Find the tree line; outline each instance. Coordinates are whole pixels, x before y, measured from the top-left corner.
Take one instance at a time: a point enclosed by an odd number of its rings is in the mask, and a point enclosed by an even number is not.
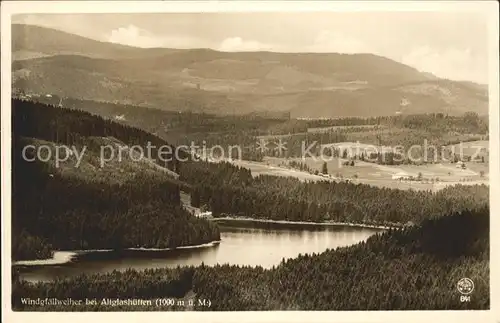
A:
[[[425,220],[421,225],[392,230],[372,236],[365,241],[352,246],[328,250],[319,254],[305,254],[293,259],[285,260],[270,269],[222,264],[211,267],[205,265],[172,269],[160,269],[141,271],[114,272],[106,274],[82,275],[74,278],[34,284],[19,280],[14,271],[12,302],[15,310],[36,310],[36,306],[22,305],[20,297],[41,298],[48,297],[80,299],[82,294],[87,297],[140,298],[151,299],[169,297],[181,298],[192,292],[196,298],[211,299],[212,307],[195,307],[191,310],[225,311],[277,310],[484,310],[490,307],[489,274],[489,208],[482,208],[475,211],[463,211],[438,218]],[[130,307],[82,306],[47,306],[43,310],[56,311],[120,311],[144,311],[159,310],[154,306]],[[468,277],[475,282],[474,296],[470,302],[459,302],[456,284],[463,277]],[[182,306],[179,310],[190,310]]]
[[[200,146],[202,142],[209,148],[219,144],[225,148],[231,145],[237,145],[242,148],[242,159],[260,161],[266,156],[273,157],[303,157],[304,147],[313,147],[308,150],[312,155],[324,154],[328,156],[334,155],[345,158],[347,154],[371,162],[390,165],[399,164],[412,164],[419,160],[423,163],[441,161],[443,157],[451,161],[453,156],[449,149],[442,147],[464,142],[486,139],[488,135],[488,120],[471,113],[460,116],[447,116],[439,114],[381,117],[365,119],[359,118],[360,121],[374,123],[372,127],[351,126],[347,128],[334,128],[324,132],[307,132],[308,127],[305,120],[290,120],[278,125],[263,126],[260,132],[274,135],[263,139],[267,142],[267,151],[259,151],[257,144],[262,138],[258,136],[256,130],[248,131],[243,128],[235,131],[226,131],[206,133],[186,133],[177,139],[176,144],[188,145],[193,141]],[[355,148],[345,148],[338,154],[333,147],[323,148],[323,145],[348,142],[366,144],[374,146],[365,151],[356,152]],[[307,122],[317,126],[323,124],[348,125],[354,122],[349,118],[344,119],[336,119],[328,123],[324,120]],[[279,139],[286,144],[286,151],[281,152],[275,149]],[[380,146],[401,147],[398,151],[382,151]],[[412,146],[410,158],[407,154]]]
[[[264,175],[253,177],[249,170],[223,162],[218,164],[201,162],[196,164],[186,163],[179,177],[191,185],[191,200],[194,207],[208,206],[216,217],[227,216],[279,220],[318,222],[345,222],[388,225],[403,225],[409,222],[417,223],[427,218],[438,217],[464,209],[477,209],[488,203],[489,189],[486,185],[448,187],[435,193],[428,191],[403,190],[374,187],[369,185],[344,182],[321,181],[317,182],[302,182],[295,178]]]
[[[33,138],[46,140],[50,143],[85,145],[92,151],[95,136],[113,136],[126,142],[143,143],[150,140],[159,144],[167,144],[162,140],[137,129],[118,124],[87,113],[56,108],[28,102],[16,101],[13,107],[13,147],[12,215],[13,259],[18,260],[24,259],[47,258],[52,250],[97,249],[118,249],[134,247],[159,248],[169,248],[186,245],[197,245],[221,239],[216,224],[194,217],[182,208],[180,201],[180,190],[182,183],[172,179],[160,171],[152,172],[127,170],[127,164],[120,164],[121,169],[117,169],[107,177],[98,174],[95,170],[87,171],[82,167],[73,173],[57,168],[51,163],[38,160],[30,162],[23,158],[21,152],[26,143],[36,143]]]
[[[151,157],[160,165],[175,171],[179,171],[180,163],[174,154],[175,148],[165,140],[143,130],[116,122],[84,111],[67,109],[30,101],[17,99],[12,99],[12,118],[13,132],[18,136],[41,139],[52,142],[69,146],[78,145],[82,146],[89,143],[89,137],[114,137],[130,146],[139,145],[145,152],[149,144],[151,148]],[[181,151],[179,155],[182,159],[191,156],[186,152]],[[170,151],[166,150],[160,151],[162,146],[170,146]]]
[[[433,130],[443,132],[453,131],[461,133],[465,133],[488,134],[488,116],[480,116],[474,112],[467,112],[461,115],[451,115],[440,113],[413,114],[409,115],[383,116],[363,118],[361,117],[350,117],[331,119],[318,119],[305,121],[308,128],[314,128],[340,126],[363,126],[368,125],[401,127],[404,128]]]
[[[365,144],[392,146],[401,145],[407,150],[414,145],[423,145],[425,140],[437,147],[437,152],[432,149],[427,150],[428,162],[444,154],[451,159],[450,153],[440,147],[466,141],[483,139],[488,133],[488,118],[479,116],[475,113],[469,112],[459,116],[448,115],[441,113],[371,117],[348,117],[333,119],[316,119],[312,120],[273,118],[253,114],[237,116],[224,116],[202,113],[170,111],[109,103],[67,98],[63,100],[65,108],[84,111],[105,116],[107,122],[119,115],[125,115],[126,121],[114,120],[126,127],[134,126],[168,140],[172,144],[190,146],[192,142],[201,147],[204,143],[208,148],[218,145],[225,147],[236,145],[242,146],[242,158],[246,160],[262,161],[264,156],[283,157],[301,157],[303,142],[307,147],[316,142],[312,152],[318,154],[322,144],[359,141]],[[274,149],[274,140],[270,140],[269,150],[263,154],[255,147],[259,135],[277,135],[291,135],[284,138],[288,150],[281,156]],[[393,152],[380,157],[366,158],[367,160],[382,164],[412,163],[410,159],[395,160]],[[343,127],[320,133],[307,132],[308,128],[335,127]],[[37,99],[49,104],[58,105],[60,97],[54,96],[50,98],[42,97]],[[416,159],[424,156],[424,151],[418,149],[413,152]],[[169,165],[169,168],[175,169],[176,165]],[[361,126],[374,126],[366,128]]]

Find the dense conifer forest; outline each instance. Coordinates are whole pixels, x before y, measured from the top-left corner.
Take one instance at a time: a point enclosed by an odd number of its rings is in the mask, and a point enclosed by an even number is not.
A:
[[[276,220],[319,222],[329,221],[399,226],[409,222],[416,223],[428,218],[438,217],[466,209],[476,209],[484,206],[488,202],[489,188],[485,185],[449,187],[435,193],[424,191],[403,190],[373,187],[368,185],[342,182],[331,182],[327,181],[306,183],[294,178],[262,175],[253,178],[248,170],[226,162],[212,163],[197,162],[185,164],[180,174],[180,179],[192,184],[191,201],[194,206],[208,205],[216,217],[224,216],[245,217]]]
[[[335,152],[335,150],[322,148],[324,144],[344,143],[349,142],[354,143],[358,142],[377,146],[402,147],[405,152],[415,145],[422,148],[412,150],[412,158],[404,158],[399,163],[412,163],[420,158],[423,162],[432,162],[442,155],[449,159],[448,152],[442,148],[444,146],[487,138],[488,132],[488,120],[473,113],[468,113],[461,116],[448,116],[441,114],[434,114],[365,118],[344,118],[325,120],[289,120],[276,124],[264,125],[256,135],[256,130],[248,131],[244,125],[237,131],[219,131],[214,127],[211,132],[195,133],[188,134],[179,139],[179,143],[188,144],[193,141],[198,144],[204,142],[208,148],[219,144],[224,147],[237,144],[245,148],[242,153],[243,159],[254,160],[262,160],[262,156],[281,157],[303,157],[304,147],[313,147],[308,151],[313,155],[322,154],[343,157],[344,151]],[[366,161],[370,161],[382,164],[393,164],[391,155],[383,158],[362,158]],[[260,154],[256,147],[256,142],[263,139],[266,141],[269,149],[265,152]],[[287,150],[281,154],[274,149],[279,139],[286,143]],[[349,157],[360,158],[354,151],[349,151]],[[313,130],[317,127],[332,127],[317,132]],[[428,148],[424,155],[426,144]]]
[[[178,171],[179,162],[172,153],[176,150],[164,140],[150,133],[137,128],[121,124],[84,111],[65,109],[39,103],[16,99],[12,99],[13,133],[17,136],[36,138],[70,146],[75,145],[85,145],[89,142],[88,137],[113,137],[131,146],[137,145],[146,150],[149,142],[151,147],[151,157],[157,161],[160,165],[165,166],[174,171]],[[161,160],[158,149],[163,146],[171,146],[171,152],[165,150]],[[179,157],[188,158],[190,154],[180,152]],[[166,165],[164,160],[169,160]]]
[[[270,269],[224,265],[117,272],[88,275],[36,284],[20,280],[14,266],[12,302],[15,310],[73,311],[95,310],[393,310],[489,309],[489,190],[487,186],[458,186],[446,188],[438,192],[389,189],[345,182],[302,182],[297,179],[264,175],[253,177],[250,170],[224,162],[216,163],[175,159],[166,164],[159,158],[159,151],[153,150],[152,163],[178,173],[178,179],[167,172],[146,170],[127,159],[121,164],[111,164],[112,172],[100,172],[92,162],[99,142],[114,142],[145,147],[148,142],[156,146],[169,145],[164,139],[144,131],[81,111],[64,109],[13,99],[13,170],[12,255],[14,260],[48,258],[54,250],[97,249],[121,249],[135,247],[164,248],[200,244],[221,239],[216,222],[194,217],[182,208],[179,190],[190,191],[192,206],[210,209],[214,216],[314,222],[344,222],[391,226],[390,230],[372,236],[359,244],[286,260]],[[168,298],[185,301],[190,298],[211,299],[211,307],[177,305],[169,307],[145,306],[31,306],[23,303],[22,298],[48,298],[149,299]],[[27,143],[37,148],[42,142],[89,148],[88,156],[78,174],[67,167],[57,168],[51,162],[27,161],[20,154]],[[475,281],[475,290],[470,303],[460,303],[456,282],[464,276]],[[429,117],[410,121],[405,127],[420,127]],[[445,124],[451,117],[432,116],[440,120]],[[459,121],[454,120],[450,127],[458,127]],[[355,119],[344,122],[358,125]],[[314,121],[316,126],[326,126],[319,121]]]
[[[265,156],[279,157],[274,148],[279,136],[286,142],[287,150],[282,157],[302,157],[302,143],[308,147],[313,144],[312,154],[320,153],[322,144],[328,144],[344,142],[360,142],[377,146],[402,146],[406,152],[413,144],[423,146],[425,142],[436,147],[437,151],[432,148],[428,149],[426,162],[431,162],[438,156],[447,152],[442,152],[442,146],[488,138],[488,118],[471,112],[458,116],[436,113],[371,117],[367,118],[355,117],[345,117],[333,119],[314,119],[310,120],[266,117],[252,114],[246,115],[224,116],[202,113],[167,111],[141,107],[66,98],[63,103],[66,108],[81,110],[105,116],[124,125],[137,127],[169,141],[175,145],[192,145],[211,147],[218,145],[225,147],[236,144],[242,147],[242,159],[260,161]],[[262,138],[259,136],[266,136],[270,149],[263,153],[256,149],[256,142]],[[383,158],[364,159],[381,164],[393,164],[391,155]],[[54,96],[50,98],[40,97],[40,101],[56,105],[61,98]],[[424,150],[415,150],[412,157],[416,159],[424,157]],[[400,163],[411,163],[412,159],[405,159]],[[116,116],[123,116],[125,120],[115,119]],[[328,148],[324,153],[329,154]]]
[[[14,272],[13,307],[18,310],[46,310],[59,311],[106,310],[110,311],[127,310],[139,311],[150,310],[191,309],[184,306],[171,307],[143,306],[47,306],[43,307],[23,305],[20,298],[44,298],[50,290],[51,297],[81,299],[81,290],[90,298],[118,298],[122,299],[133,298],[145,299],[170,298],[181,299],[190,293],[194,298],[211,300],[211,307],[193,307],[194,310],[431,310],[489,309],[489,211],[487,207],[474,211],[465,211],[442,217],[423,221],[421,225],[392,230],[371,237],[366,241],[353,246],[328,250],[320,254],[302,255],[297,258],[284,261],[279,265],[270,269],[222,265],[149,270],[138,272],[132,270],[107,274],[83,275],[67,280],[33,284],[18,279]],[[476,283],[471,302],[460,302],[456,284],[461,277],[469,277]]]
[[[159,172],[152,173],[126,171],[131,161],[124,162],[121,169],[113,175],[121,181],[111,181],[99,174],[71,176],[49,162],[25,160],[22,156],[23,147],[38,138],[57,144],[85,146],[91,151],[94,143],[91,137],[113,137],[131,145],[136,144],[145,146],[148,141],[160,146],[168,144],[159,138],[140,130],[115,123],[87,113],[62,109],[24,101],[13,100],[13,213],[12,218],[13,240],[13,260],[50,257],[51,250],[98,249],[117,249],[133,247],[162,248],[201,244],[220,239],[217,226],[205,220],[194,217],[180,206],[180,182]],[[178,172],[180,163],[174,160],[169,166]]]

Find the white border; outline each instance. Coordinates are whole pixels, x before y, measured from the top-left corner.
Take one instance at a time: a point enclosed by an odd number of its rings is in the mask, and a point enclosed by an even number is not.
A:
[[[302,1],[287,2],[269,1],[236,1],[232,2],[218,1],[41,1],[3,1],[1,5],[1,79],[2,83],[1,108],[1,130],[2,208],[2,228],[10,228],[11,178],[11,153],[10,149],[11,125],[10,101],[11,93],[11,50],[10,35],[12,14],[27,13],[139,13],[168,12],[272,12],[286,11],[291,12],[335,11],[339,12],[354,11],[473,11],[485,13],[488,17],[490,30],[489,47],[490,137],[490,175],[491,233],[500,228],[499,203],[493,197],[500,197],[499,140],[499,54],[498,44],[499,34],[498,1],[346,1],[324,2]],[[76,323],[92,320],[102,321],[145,322],[203,321],[208,323],[214,322],[391,322],[453,321],[458,322],[500,322],[499,308],[500,300],[498,273],[500,273],[500,247],[498,235],[490,234],[491,250],[490,275],[491,283],[491,309],[487,311],[347,311],[325,312],[287,311],[261,312],[155,312],[43,313],[11,312],[11,263],[10,234],[8,230],[2,229],[2,321],[11,323],[16,322],[55,322],[59,319]]]

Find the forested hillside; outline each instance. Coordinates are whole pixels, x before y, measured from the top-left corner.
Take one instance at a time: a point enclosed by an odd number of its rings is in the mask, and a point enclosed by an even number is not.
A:
[[[309,150],[312,155],[322,153],[328,156],[343,157],[347,150],[343,151],[332,149],[331,144],[348,142],[393,147],[403,147],[405,152],[411,150],[412,158],[402,158],[393,152],[385,152],[384,156],[353,156],[381,164],[411,164],[418,160],[424,162],[432,162],[444,157],[451,161],[451,153],[444,146],[471,141],[488,139],[488,118],[474,113],[465,113],[457,116],[438,113],[369,117],[370,118],[353,117],[326,119],[290,119],[284,116],[279,117],[252,114],[223,116],[205,113],[179,112],[128,105],[64,98],[54,95],[50,97],[38,97],[33,99],[47,104],[56,105],[60,102],[64,108],[82,110],[101,116],[127,126],[135,127],[151,133],[177,146],[194,144],[200,148],[204,145],[208,148],[218,145],[225,147],[238,144],[242,152],[241,159],[260,161],[266,156],[277,157],[303,157],[303,147],[313,147]],[[282,139],[287,149],[282,156],[274,149],[277,139]],[[256,145],[261,139],[265,139],[269,145],[267,151],[261,152]],[[426,155],[423,148],[427,142],[428,147]],[[331,146],[322,151],[321,146]]]
[[[218,145],[225,147],[238,144],[242,151],[241,159],[261,161],[264,156],[278,157],[278,153],[274,148],[277,140],[282,138],[288,148],[282,157],[302,157],[304,147],[313,147],[309,150],[312,155],[321,153],[342,157],[345,151],[336,151],[330,147],[322,151],[320,147],[347,142],[394,147],[403,147],[405,152],[411,150],[413,158],[401,158],[393,153],[387,153],[383,156],[362,156],[363,160],[376,162],[380,164],[408,164],[420,159],[424,162],[432,162],[442,156],[451,160],[450,152],[442,147],[463,142],[488,139],[488,118],[474,113],[467,113],[457,116],[435,113],[412,115],[383,116],[366,118],[353,117],[345,118],[304,120],[281,117],[250,114],[244,115],[219,116],[205,113],[182,113],[142,107],[59,97],[55,96],[33,98],[40,102],[55,105],[61,104],[64,108],[82,110],[95,114],[127,126],[135,127],[151,133],[177,146],[194,144],[199,147],[204,145],[208,148]],[[268,150],[264,152],[258,150],[256,144],[261,139],[266,139],[269,145]],[[427,144],[429,148],[426,155],[423,148]]]
[[[180,179],[192,185],[191,200],[194,206],[208,205],[216,217],[224,216],[249,217],[263,219],[320,222],[324,221],[358,223],[401,226],[409,222],[417,223],[425,219],[443,216],[466,209],[472,210],[484,207],[488,202],[489,190],[488,186],[457,186],[444,189],[436,193],[419,191],[379,188],[363,184],[324,181],[311,183],[302,182],[295,178],[260,175],[253,178],[248,170],[223,162],[215,164],[211,163],[199,162],[195,163],[186,163],[180,173]]]
[[[218,300],[211,310],[245,309],[250,310],[264,309],[273,310],[400,310],[489,309],[489,209],[484,208],[475,212],[466,211],[434,220],[427,220],[420,226],[373,236],[363,243],[338,250],[330,250],[318,255],[304,255],[284,262],[272,271],[231,266],[222,266],[195,271],[193,284],[198,296]],[[476,284],[471,303],[460,303],[460,295],[456,289],[456,284],[462,277],[470,277]]]
[[[159,145],[168,145],[165,141],[151,134],[84,112],[57,108],[13,99],[13,259],[47,258],[56,249],[120,249],[134,247],[164,248],[198,244],[221,239],[216,223],[193,217],[181,208],[179,188],[190,190],[192,206],[209,207],[215,217],[230,217],[317,222],[343,222],[398,226],[356,245],[287,260],[270,269],[224,265],[118,272],[89,275],[43,283],[20,282],[15,269],[12,300],[14,308],[20,310],[166,310],[155,306],[54,306],[34,307],[22,303],[20,298],[45,298],[50,290],[50,297],[81,299],[83,290],[87,298],[140,298],[144,299],[169,298],[184,299],[188,297],[211,299],[211,307],[174,306],[168,310],[336,310],[489,309],[489,191],[487,186],[459,186],[443,189],[437,193],[377,188],[362,184],[326,182],[307,183],[291,178],[264,176],[253,177],[249,170],[225,162],[213,163],[188,161],[163,164],[154,154],[150,162],[140,165],[129,156],[120,162],[111,161],[104,168],[99,168],[97,147],[102,144],[115,145],[135,144],[143,146],[149,141]],[[48,145],[53,152],[56,144],[74,145],[78,149],[89,147],[78,169],[74,170],[75,155],[58,168],[53,161],[30,162],[22,158],[21,151],[28,144],[37,147]],[[456,282],[463,277],[469,277],[476,283],[471,303],[460,303]],[[179,173],[179,178],[172,177],[172,169]]]
[[[172,152],[168,154],[168,150],[163,159],[172,160],[166,164],[160,160],[158,153],[159,147],[168,146],[168,142],[146,131],[133,127],[115,122],[87,112],[75,110],[63,109],[52,106],[24,100],[12,99],[13,121],[13,130],[17,136],[37,138],[69,146],[74,144],[83,145],[87,143],[85,137],[112,137],[120,140],[130,146],[138,145],[145,149],[147,148],[148,142],[151,143],[151,158],[157,161],[160,165],[165,166],[174,171],[176,171],[179,164],[178,160],[173,153],[175,149],[172,147]],[[185,158],[190,157],[181,151],[178,157]]]
[[[465,209],[476,209],[485,205],[488,195],[487,186],[460,186],[448,188],[436,193],[377,188],[361,184],[324,182],[304,183],[292,178],[265,176],[253,178],[249,170],[226,163],[214,163],[188,161],[181,163],[176,159],[166,164],[158,158],[158,150],[152,149],[151,163],[139,164],[129,158],[122,162],[111,162],[103,167],[99,165],[99,147],[106,144],[147,146],[148,141],[156,147],[169,144],[152,134],[81,111],[57,108],[27,101],[13,100],[14,142],[14,223],[15,234],[14,253],[19,258],[46,258],[51,247],[62,249],[113,248],[141,246],[162,247],[208,242],[219,237],[213,224],[191,218],[179,205],[179,187],[191,191],[192,206],[200,207],[204,205],[211,209],[215,217],[228,216],[264,219],[321,222],[344,222],[398,226],[448,214]],[[47,143],[89,148],[77,170],[71,163],[76,161],[71,159],[56,169],[53,163],[27,162],[21,158],[21,149],[29,143],[37,147]],[[418,125],[429,118],[416,118],[403,120],[407,126]],[[197,223],[188,230],[178,230],[188,223]],[[167,169],[179,173],[179,179],[172,178]],[[461,127],[458,118],[449,127]],[[61,234],[53,235],[53,228]]]
[[[421,225],[388,232],[370,237],[367,241],[356,245],[312,255],[304,255],[283,262],[275,268],[269,269],[221,265],[158,270],[115,272],[103,275],[84,275],[68,280],[34,284],[18,280],[15,274],[12,299],[14,308],[20,310],[35,310],[70,311],[74,310],[141,311],[148,310],[189,309],[184,306],[166,308],[153,306],[48,306],[42,307],[22,305],[20,297],[41,298],[51,289],[51,297],[80,299],[82,289],[88,298],[141,298],[146,299],[167,298],[181,298],[191,291],[198,298],[211,299],[211,307],[194,307],[195,310],[225,311],[230,310],[433,310],[490,309],[489,284],[489,208],[483,208],[473,212],[465,211],[437,219],[425,220]],[[458,280],[467,276],[475,282],[475,289],[470,302],[462,303],[456,287]]]
[[[249,311],[490,310],[490,183],[489,100],[488,85],[444,79],[418,69],[416,59],[431,55],[433,50],[399,54],[402,62],[369,53],[334,53],[330,49],[347,47],[340,43],[361,37],[362,29],[351,35],[329,34],[311,25],[304,32],[304,53],[291,52],[282,38],[283,52],[249,50],[255,41],[259,48],[270,42],[250,36],[252,30],[218,40],[208,34],[225,25],[217,23],[205,32],[183,29],[185,48],[137,47],[118,44],[123,33],[133,32],[142,45],[175,46],[179,41],[162,32],[187,18],[177,15],[163,26],[148,26],[143,15],[133,25],[118,27],[120,19],[89,18],[102,42],[49,28],[20,24],[12,24],[11,101],[12,120],[11,301],[14,311]],[[456,284],[464,278],[474,281],[469,295]],[[37,17],[19,16],[15,21],[35,21]],[[286,24],[288,19],[275,16],[277,23]],[[210,48],[189,48],[191,43]],[[142,305],[116,304],[129,301]]]
[[[114,143],[145,146],[149,141],[157,146],[168,145],[165,141],[141,130],[121,125],[87,113],[62,109],[13,99],[13,211],[12,215],[13,243],[13,259],[49,258],[51,250],[98,249],[119,249],[132,247],[163,248],[201,244],[220,239],[218,228],[213,223],[193,217],[181,207],[179,190],[182,184],[172,177],[172,172],[162,167],[153,149],[152,162],[134,161],[130,156],[113,162],[101,168],[99,164],[99,145]],[[76,166],[74,156],[57,167],[53,158],[45,162],[39,160],[29,161],[22,157],[23,148],[31,144],[34,148],[49,147],[54,154],[57,145],[75,146],[78,151],[83,151],[83,146],[87,149],[80,165]],[[180,163],[176,159],[165,165],[178,172]],[[34,150],[26,154],[29,159],[35,158]]]
[[[26,93],[42,95],[49,94],[79,99],[113,102],[168,110],[216,113],[222,115],[244,114],[254,112],[289,113],[294,117],[334,117],[395,115],[395,113],[414,114],[433,112],[456,114],[472,111],[485,116],[488,112],[488,95],[486,86],[440,79],[409,66],[384,57],[370,54],[311,53],[245,52],[225,52],[203,49],[137,48],[97,41],[47,28],[15,24],[12,29],[13,39],[13,87]],[[409,103],[403,107],[401,101]]]

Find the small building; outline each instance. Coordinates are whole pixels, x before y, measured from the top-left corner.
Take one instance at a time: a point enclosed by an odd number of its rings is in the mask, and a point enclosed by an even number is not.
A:
[[[395,180],[400,180],[409,179],[411,176],[408,174],[404,172],[399,172],[397,173],[392,175],[392,179]]]
[[[196,217],[203,218],[212,218],[212,213],[211,211],[208,211],[204,212],[200,212],[194,215],[196,215]]]
[[[403,226],[407,227],[411,227],[415,225],[415,223],[411,221],[409,221]]]
[[[456,168],[460,168],[464,169],[466,168],[466,164],[464,162],[460,161],[459,160],[456,164]]]

